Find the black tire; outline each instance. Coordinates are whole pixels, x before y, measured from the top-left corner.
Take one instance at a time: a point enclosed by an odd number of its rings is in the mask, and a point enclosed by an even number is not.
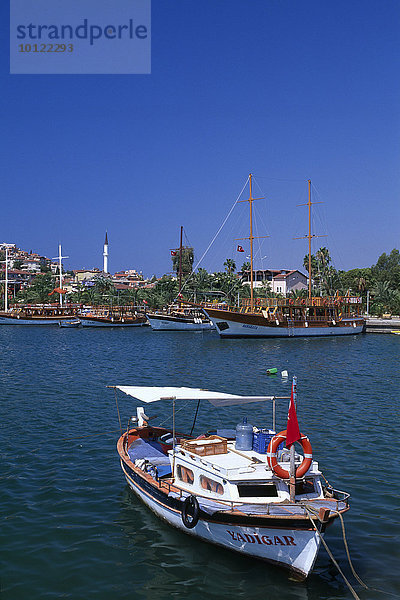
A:
[[[197,524],[199,519],[199,511],[200,511],[198,502],[195,496],[191,495],[184,500],[182,510],[182,519],[183,523],[186,527],[190,529],[194,528]]]

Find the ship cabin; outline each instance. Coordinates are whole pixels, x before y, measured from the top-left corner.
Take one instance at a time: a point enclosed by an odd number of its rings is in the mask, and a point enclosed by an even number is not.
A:
[[[174,486],[196,496],[216,501],[232,503],[263,504],[289,502],[290,498],[288,482],[276,476],[267,464],[267,455],[253,451],[235,451],[235,441],[228,441],[221,438],[217,443],[208,437],[202,440],[183,441],[175,447],[175,455],[171,449],[169,453],[173,471]],[[304,478],[296,480],[296,501],[322,499],[324,496],[318,463],[313,461],[309,470]],[[221,446],[225,443],[226,450],[213,454],[199,455],[195,448],[197,441],[202,449],[208,444],[208,452],[213,452],[212,447]],[[288,470],[289,466],[289,452],[286,448],[278,452],[278,462]],[[303,457],[296,453],[296,467],[300,464]]]

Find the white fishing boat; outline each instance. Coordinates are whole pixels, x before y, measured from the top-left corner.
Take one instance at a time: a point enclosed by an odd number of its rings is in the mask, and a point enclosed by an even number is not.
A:
[[[81,321],[78,319],[76,318],[74,319],[62,321],[59,322],[59,326],[62,328],[79,328],[81,325]]]
[[[188,307],[177,305],[172,305],[166,309],[152,312],[146,312],[146,316],[151,326],[154,331],[204,331],[216,329],[214,325],[201,309]]]
[[[312,455],[311,444],[307,437],[299,432],[295,408],[295,383],[292,388],[287,429],[275,435],[274,417],[271,430],[260,429],[254,433],[252,425],[238,425],[234,431],[219,431],[211,435],[202,435],[196,438],[177,432],[175,424],[175,406],[177,401],[197,401],[196,417],[200,402],[206,400],[216,407],[259,402],[272,402],[274,415],[276,401],[288,401],[274,396],[240,396],[200,389],[161,387],[110,386],[146,404],[162,400],[172,404],[173,429],[150,425],[143,407],[138,407],[136,417],[130,419],[126,432],[121,435],[117,445],[122,471],[130,488],[155,514],[174,527],[199,539],[288,569],[299,579],[305,579],[313,568],[325,529],[339,516],[347,511],[349,494],[336,490],[328,485]],[[294,449],[295,438],[301,443],[304,455],[297,454]],[[284,440],[291,449],[281,448]]]

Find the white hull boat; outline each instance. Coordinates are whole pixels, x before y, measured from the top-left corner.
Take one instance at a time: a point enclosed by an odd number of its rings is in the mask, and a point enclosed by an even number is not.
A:
[[[214,325],[209,319],[204,317],[204,315],[194,316],[178,316],[163,314],[152,313],[146,315],[152,329],[156,331],[206,331],[215,329]]]
[[[338,516],[348,510],[348,494],[334,489],[325,483],[318,465],[312,458],[311,445],[306,435],[299,434],[304,456],[295,452],[282,447],[284,441],[290,437],[289,428],[278,434],[271,430],[258,430],[254,435],[252,449],[241,449],[241,432],[222,435],[203,435],[196,438],[163,428],[149,425],[143,407],[138,407],[136,419],[132,418],[126,432],[120,438],[117,445],[122,471],[131,490],[158,516],[172,526],[199,539],[288,569],[299,579],[305,579],[313,568],[325,530]],[[161,400],[172,400],[174,414],[176,400],[209,400],[215,407],[278,400],[272,396],[247,397],[187,388],[151,388],[132,386],[114,386],[119,390],[145,403]]]

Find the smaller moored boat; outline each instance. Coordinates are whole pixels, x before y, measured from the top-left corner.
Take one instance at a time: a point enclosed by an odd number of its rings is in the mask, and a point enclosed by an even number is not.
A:
[[[76,319],[61,321],[59,322],[59,326],[63,328],[77,328],[81,326],[81,322],[80,320],[76,318]]]
[[[147,325],[147,321],[146,316],[140,313],[131,306],[101,306],[82,309],[78,312],[78,317],[83,327],[135,327]]]
[[[187,307],[177,304],[169,307],[161,311],[146,312],[147,318],[151,326],[154,331],[203,331],[216,329],[211,321],[204,313],[201,309]]]

